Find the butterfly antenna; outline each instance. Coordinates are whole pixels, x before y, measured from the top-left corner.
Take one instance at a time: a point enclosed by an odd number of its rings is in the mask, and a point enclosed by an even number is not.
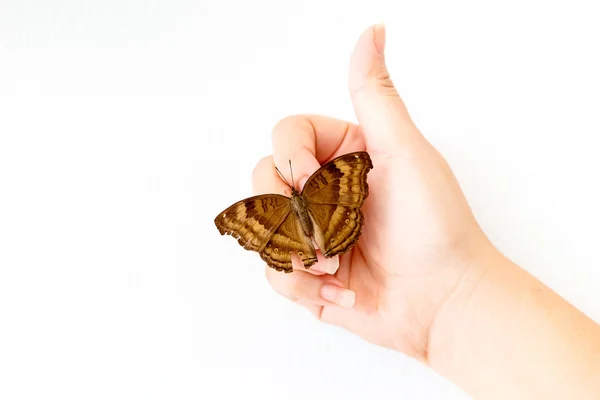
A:
[[[293,188],[293,186],[289,184],[289,182],[287,180],[276,166],[275,168],[277,172],[278,172],[280,176],[290,188]]]
[[[290,171],[292,182],[292,187],[295,191],[295,187],[293,186],[295,181],[294,180],[292,168],[291,161],[291,159],[289,159],[289,165]]]

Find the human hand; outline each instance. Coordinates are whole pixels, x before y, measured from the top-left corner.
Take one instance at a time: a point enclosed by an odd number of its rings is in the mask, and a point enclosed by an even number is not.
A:
[[[374,167],[368,176],[369,195],[363,207],[364,223],[362,235],[354,248],[338,258],[326,259],[318,252],[319,262],[308,270],[295,265],[293,274],[285,274],[266,267],[267,278],[277,292],[306,307],[323,322],[341,326],[376,344],[398,350],[427,363],[429,337],[436,319],[453,293],[484,273],[475,259],[495,250],[480,229],[449,166],[415,126],[391,81],[384,62],[385,32],[383,26],[375,26],[366,30],[357,42],[350,62],[349,85],[350,93],[359,125],[321,116],[291,116],[279,122],[273,131],[273,155],[262,159],[255,168],[253,182],[255,194],[284,193],[287,187],[278,176],[275,165],[291,183],[287,160],[292,163],[296,187],[302,188],[308,177],[324,163],[340,155],[365,149],[371,156]]]

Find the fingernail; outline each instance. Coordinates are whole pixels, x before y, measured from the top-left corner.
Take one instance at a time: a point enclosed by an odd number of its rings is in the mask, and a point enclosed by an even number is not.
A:
[[[355,300],[355,292],[347,289],[342,288],[338,286],[330,284],[324,284],[321,288],[321,296],[326,300],[347,308],[351,308],[354,304]]]
[[[336,256],[331,258],[326,258],[321,262],[325,264],[325,272],[332,275],[336,273],[339,267],[339,257]]]
[[[339,267],[339,257],[335,256],[331,258],[325,258],[319,250],[317,256],[318,261],[315,269],[331,275],[335,274]]]
[[[374,26],[374,43],[376,48],[379,53],[383,55],[384,53],[386,38],[385,29],[385,25],[382,21],[380,23]]]

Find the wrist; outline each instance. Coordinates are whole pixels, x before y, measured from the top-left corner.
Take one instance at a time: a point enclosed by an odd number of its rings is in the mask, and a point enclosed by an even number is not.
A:
[[[429,345],[429,365],[437,372],[452,381],[475,398],[574,398],[581,399],[596,398],[600,388],[600,383],[597,379],[600,369],[600,326],[523,269],[516,265],[491,246],[467,272],[451,296],[440,310],[431,329]]]
[[[474,347],[483,346],[492,346],[487,350],[492,351],[494,345],[486,331],[491,324],[487,324],[490,320],[499,318],[501,313],[508,318],[518,306],[518,294],[511,298],[503,298],[495,288],[506,280],[508,276],[518,274],[521,269],[505,257],[492,244],[485,244],[473,259],[455,288],[438,312],[430,330],[427,361],[432,369],[455,382],[462,380],[466,365],[471,365],[470,357],[475,357],[470,350]]]

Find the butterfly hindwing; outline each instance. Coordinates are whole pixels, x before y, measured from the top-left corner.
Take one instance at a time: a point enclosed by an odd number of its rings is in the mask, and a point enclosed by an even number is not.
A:
[[[305,268],[308,268],[317,262],[316,252],[309,238],[303,233],[297,216],[295,212],[290,212],[272,236],[270,240],[260,254],[261,258],[271,267],[279,271],[283,271],[287,273],[292,272],[292,253],[296,253],[302,262]]]
[[[347,251],[355,244],[362,231],[363,215],[360,209],[368,195],[367,174],[373,166],[369,155],[365,152],[356,152],[341,156],[327,163],[314,173],[305,184],[302,195],[307,205],[315,230],[315,240],[327,258]]]
[[[325,257],[329,258],[338,254],[342,254],[351,248],[357,241],[361,233],[363,221],[363,215],[360,208],[341,205],[315,204],[309,206],[309,210],[314,226],[314,236],[315,240]]]

